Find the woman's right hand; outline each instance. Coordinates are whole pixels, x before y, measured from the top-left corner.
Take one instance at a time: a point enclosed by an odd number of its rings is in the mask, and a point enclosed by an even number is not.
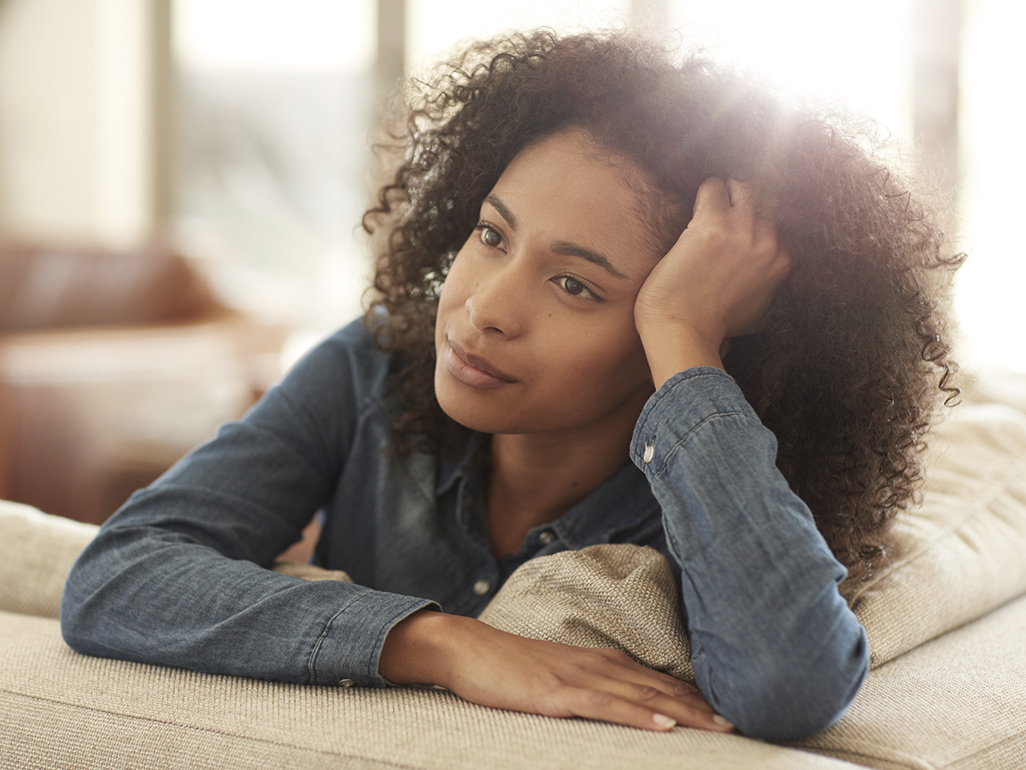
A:
[[[642,666],[618,650],[584,648],[525,638],[493,628],[477,620],[423,609],[396,625],[388,635],[380,657],[379,674],[397,684],[440,685],[471,702],[492,707],[556,717],[582,717],[658,731],[670,730],[675,724],[720,732],[732,732],[730,723],[716,715],[696,687]]]
[[[657,388],[672,375],[693,365],[722,366],[722,352],[726,339],[758,331],[778,287],[790,270],[791,260],[778,241],[775,222],[759,213],[756,190],[750,185],[733,180],[706,179],[697,191],[693,218],[670,251],[654,267],[639,291],[635,306],[635,319]]]

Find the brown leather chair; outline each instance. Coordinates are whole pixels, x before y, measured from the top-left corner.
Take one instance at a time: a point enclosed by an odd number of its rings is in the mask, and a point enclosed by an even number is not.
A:
[[[93,523],[103,522],[132,491],[151,482],[187,450],[211,436],[219,423],[240,415],[279,373],[279,356],[287,326],[224,307],[185,257],[171,249],[157,246],[130,251],[59,247],[21,243],[0,244],[0,497],[34,505],[51,513]]]

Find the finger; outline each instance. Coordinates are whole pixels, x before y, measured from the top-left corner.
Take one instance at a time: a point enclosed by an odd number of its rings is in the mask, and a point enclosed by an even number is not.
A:
[[[693,210],[693,218],[717,212],[725,212],[730,209],[731,201],[727,185],[722,179],[711,177],[702,182],[698,189]]]
[[[639,702],[607,691],[588,688],[572,688],[565,693],[565,703],[570,715],[621,724],[654,731],[665,731],[679,725],[719,732],[729,732],[733,727],[719,724],[712,715],[697,711],[685,711],[671,703],[660,702],[660,693],[646,702]]]
[[[684,689],[684,695],[670,694],[652,685],[612,680],[597,682],[593,689],[603,690],[636,705],[644,707],[656,713],[671,717],[677,723],[686,726],[719,731],[727,731],[733,728],[731,724],[717,714],[696,688],[690,687]]]
[[[624,655],[624,660],[614,659],[614,662],[620,663],[624,669],[623,680],[628,683],[640,686],[648,686],[653,687],[668,696],[696,708],[713,713],[713,709],[695,685],[677,679],[667,674],[650,669],[639,664],[628,656]]]
[[[652,684],[668,694],[683,697],[702,696],[700,691],[696,685],[677,678],[663,672],[650,668],[640,663],[623,651],[612,648],[598,648],[592,651],[600,653],[603,663],[608,662],[615,664],[624,670],[626,680],[642,684]]]
[[[663,673],[646,668],[621,652],[609,650],[603,652],[604,664],[586,679],[578,681],[578,685],[606,691],[637,704],[646,705],[656,711],[672,717],[681,724],[712,729],[730,729],[730,724],[718,716],[696,686],[682,681]],[[609,669],[608,663],[614,664],[615,668]]]

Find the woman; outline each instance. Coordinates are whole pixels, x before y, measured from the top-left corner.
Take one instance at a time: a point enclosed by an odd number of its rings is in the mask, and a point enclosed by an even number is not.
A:
[[[68,643],[81,652],[267,679],[330,685],[438,684],[481,704],[556,716],[585,716],[659,731],[681,725],[774,738],[796,737],[831,725],[854,698],[869,665],[866,638],[838,587],[864,578],[886,553],[888,521],[910,499],[918,474],[916,451],[938,394],[954,392],[933,274],[958,262],[941,256],[941,235],[892,173],[833,122],[787,109],[695,57],[675,66],[655,47],[623,36],[558,37],[541,32],[475,45],[415,95],[400,141],[403,156],[364,223],[381,237],[375,284],[378,294],[367,316],[320,345],[240,422],[228,425],[112,518],[77,563],[66,588],[61,623]],[[532,557],[608,542],[642,543],[665,553],[678,574],[699,692],[610,651],[585,650],[513,636],[473,620],[513,570]],[[265,570],[320,509],[325,519],[314,561],[350,573],[356,584],[309,583]]]

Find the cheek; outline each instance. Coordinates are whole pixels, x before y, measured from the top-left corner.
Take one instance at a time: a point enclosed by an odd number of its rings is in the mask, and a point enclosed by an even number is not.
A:
[[[466,297],[466,287],[472,279],[471,274],[472,270],[470,257],[464,256],[462,248],[454,259],[448,270],[440,292],[439,307],[450,308],[462,305]]]
[[[550,349],[550,360],[565,372],[572,385],[571,390],[583,393],[608,393],[614,398],[650,379],[650,371],[641,341],[631,324],[625,331],[623,324],[611,329],[601,330],[589,330],[587,336],[562,335]]]
[[[462,272],[459,267],[458,256],[447,273],[446,278],[440,290],[436,318],[436,337],[440,332],[441,323],[447,314],[464,303],[465,295],[462,286]]]

